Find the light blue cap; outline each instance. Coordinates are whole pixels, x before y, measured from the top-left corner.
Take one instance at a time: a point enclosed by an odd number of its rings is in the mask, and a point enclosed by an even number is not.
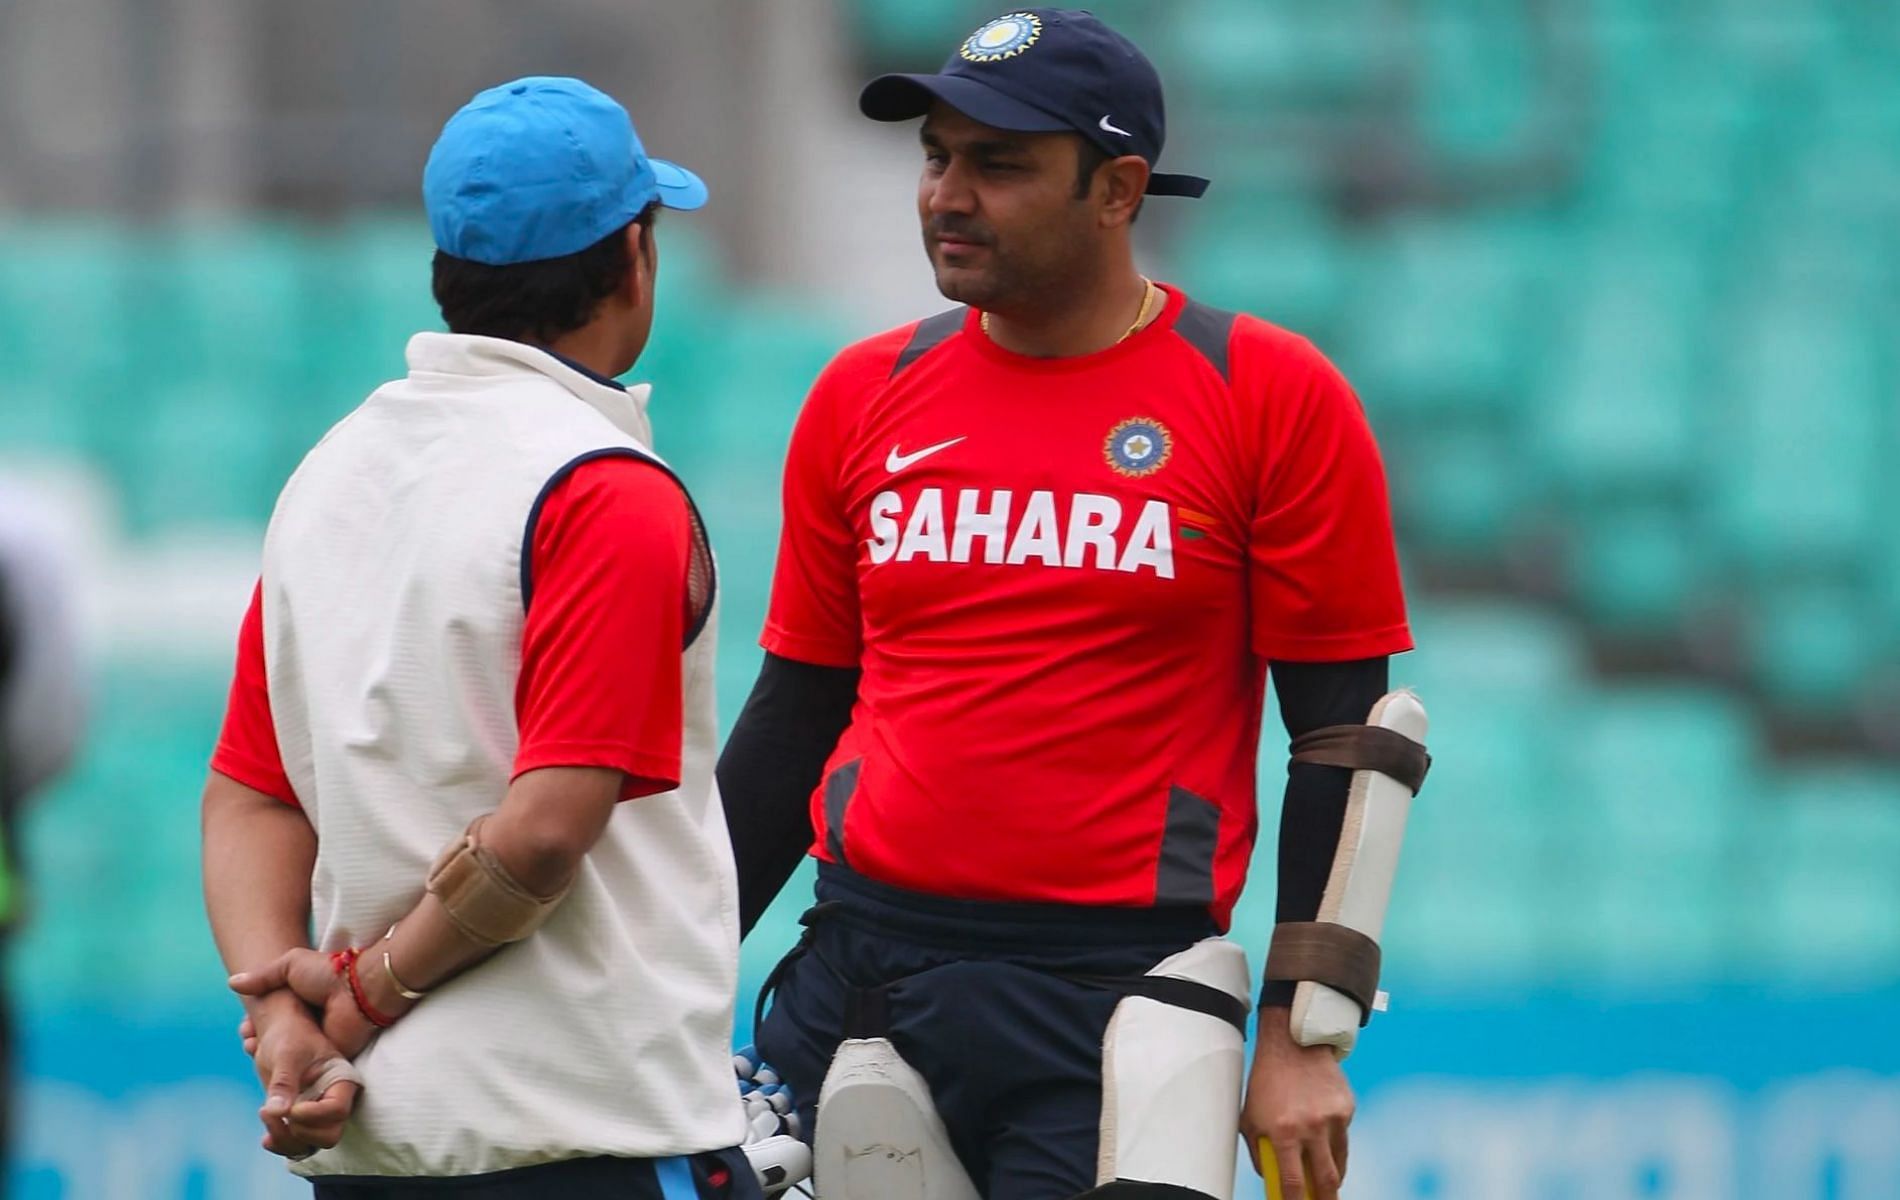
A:
[[[604,93],[579,79],[533,75],[483,91],[449,119],[430,154],[423,176],[423,200],[437,248],[452,256],[497,267],[575,254],[626,225],[655,199],[667,208],[692,210],[707,202],[707,188],[699,177],[677,164],[647,156],[625,108]]]

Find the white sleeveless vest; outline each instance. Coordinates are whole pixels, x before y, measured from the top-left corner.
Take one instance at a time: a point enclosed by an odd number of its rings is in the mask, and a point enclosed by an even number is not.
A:
[[[419,900],[432,858],[473,819],[501,802],[519,742],[514,706],[523,619],[524,539],[539,497],[577,458],[607,450],[653,459],[643,395],[604,386],[534,347],[490,338],[422,333],[408,345],[409,377],[382,387],[310,452],[282,493],[266,535],[262,579],[268,688],[283,764],[320,841],[311,887],[319,948],[372,944]],[[736,880],[715,779],[714,612],[684,652],[684,739],[680,789],[620,804],[566,899],[540,931],[438,989],[359,1058],[367,1086],[341,1144],[297,1166],[304,1175],[474,1175],[584,1155],[659,1157],[736,1145],[746,1128],[729,1060],[738,942]]]

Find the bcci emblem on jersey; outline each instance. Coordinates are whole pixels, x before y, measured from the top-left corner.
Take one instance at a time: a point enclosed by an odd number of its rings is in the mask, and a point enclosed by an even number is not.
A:
[[[1150,418],[1132,418],[1117,425],[1109,434],[1104,446],[1104,454],[1109,466],[1119,475],[1138,478],[1151,475],[1165,465],[1172,453],[1171,435],[1164,425]]]
[[[1031,47],[1041,35],[1042,25],[1040,18],[1031,13],[1018,12],[999,17],[985,24],[969,36],[959,49],[960,56],[968,61],[981,63],[998,61],[1014,57]]]

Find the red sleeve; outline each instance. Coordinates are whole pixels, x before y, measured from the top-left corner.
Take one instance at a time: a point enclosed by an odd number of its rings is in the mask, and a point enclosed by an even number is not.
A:
[[[834,361],[817,380],[796,422],[788,450],[783,483],[783,522],[770,602],[761,644],[771,654],[819,666],[858,667],[862,647],[857,571],[860,548],[844,508],[840,484],[841,466],[859,391],[864,384],[864,366],[850,352]]]
[[[1341,374],[1310,342],[1245,317],[1235,332],[1235,385],[1244,397],[1259,397],[1261,459],[1250,538],[1250,588],[1253,649],[1262,657],[1292,661],[1343,661],[1398,653],[1411,648],[1383,465],[1362,405]]]
[[[673,790],[679,783],[683,729],[682,665],[692,533],[686,498],[678,483],[651,463],[615,455],[583,463],[548,491],[531,534],[528,606],[523,629],[516,711],[520,739],[514,774],[557,765],[615,768],[627,776],[622,799]]]
[[[268,696],[261,611],[261,581],[255,590],[240,627],[235,668],[222,729],[210,765],[213,770],[292,806],[301,807],[283,767]]]

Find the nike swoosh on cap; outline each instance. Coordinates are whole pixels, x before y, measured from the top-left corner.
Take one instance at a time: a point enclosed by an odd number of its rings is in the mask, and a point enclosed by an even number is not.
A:
[[[1114,133],[1125,137],[1132,136],[1129,132],[1113,124],[1109,115],[1103,115],[1098,124],[1103,131]]]
[[[967,435],[936,444],[906,455],[902,453],[900,447],[894,445],[887,457],[885,465],[888,473],[896,473],[931,455],[955,445],[966,439]]]

